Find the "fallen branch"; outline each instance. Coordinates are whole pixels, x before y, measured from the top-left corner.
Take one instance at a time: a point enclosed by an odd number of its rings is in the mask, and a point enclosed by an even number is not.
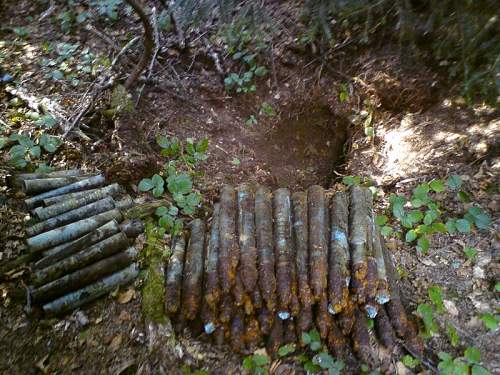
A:
[[[144,51],[141,59],[132,72],[126,81],[124,86],[128,90],[135,84],[142,72],[147,66],[148,62],[150,61],[153,56],[154,43],[153,39],[154,32],[153,27],[150,21],[145,12],[143,5],[137,0],[125,0],[127,4],[132,7],[139,17],[143,25],[144,29]]]
[[[11,86],[6,86],[5,91],[12,95],[17,97],[24,101],[28,107],[35,111],[44,113],[53,117],[57,120],[61,121],[61,123],[66,121],[66,113],[58,103],[53,101],[48,98],[40,98],[26,92],[26,90],[20,87],[16,88]]]
[[[203,38],[203,41],[207,49],[208,53],[208,54],[213,61],[216,69],[219,74],[223,80],[225,77],[225,73],[220,61],[220,59],[218,53],[214,51],[212,46],[208,40],[207,38]]]

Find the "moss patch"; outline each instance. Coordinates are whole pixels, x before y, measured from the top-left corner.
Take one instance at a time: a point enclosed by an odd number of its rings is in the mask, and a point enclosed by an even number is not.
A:
[[[166,318],[164,307],[165,286],[164,284],[163,247],[155,226],[151,221],[146,224],[146,233],[147,245],[145,253],[147,258],[146,261],[147,266],[144,287],[142,291],[142,309],[145,320],[150,320],[157,323],[164,323]]]

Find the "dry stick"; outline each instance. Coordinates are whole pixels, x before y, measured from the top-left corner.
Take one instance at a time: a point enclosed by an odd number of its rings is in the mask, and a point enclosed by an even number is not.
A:
[[[209,57],[213,60],[216,70],[219,74],[222,80],[225,78],[225,73],[223,68],[218,54],[214,51],[212,46],[208,40],[209,39],[203,38],[203,41],[208,51]]]
[[[294,245],[296,256],[296,265],[298,288],[301,306],[301,311],[298,317],[298,327],[303,332],[309,331],[313,323],[312,318],[312,306],[313,302],[311,290],[309,284],[309,258],[308,235],[307,195],[303,192],[297,192],[292,195],[293,215],[293,231]]]
[[[236,238],[236,200],[234,188],[226,185],[222,189],[220,199],[220,216],[219,220],[220,236],[219,272],[222,292],[225,294],[229,294],[235,283],[236,270],[239,260],[239,250]]]
[[[186,259],[184,267],[184,275],[182,291],[182,312],[184,317],[188,320],[194,320],[200,310],[202,297],[202,289],[203,261],[204,249],[205,227],[204,222],[200,219],[195,219],[190,224],[191,232],[188,247],[186,253]]]
[[[255,201],[254,194],[251,188],[248,184],[242,184],[237,188],[238,212],[238,225],[239,243],[241,254],[241,259],[239,267],[239,272],[245,291],[252,297],[252,303],[255,308],[260,308],[260,297],[257,286],[258,275],[257,264],[257,251],[255,237]]]
[[[332,199],[331,216],[331,228],[329,260],[328,288],[329,302],[329,312],[338,313],[344,309],[349,302],[349,295],[350,271],[349,267],[350,263],[350,257],[348,241],[348,198],[346,192],[336,192]]]
[[[272,316],[276,307],[276,289],[275,266],[275,260],[273,246],[273,233],[271,192],[266,188],[261,186],[257,189],[255,199],[256,242],[258,251],[259,275],[258,280],[261,294],[267,308],[268,314]]]
[[[66,113],[58,103],[54,102],[47,98],[39,98],[33,95],[27,93],[26,90],[20,87],[15,88],[11,86],[6,86],[5,91],[14,96],[18,97],[24,101],[28,107],[35,111],[39,111],[45,114],[50,115],[62,123],[66,120]]]
[[[134,70],[127,79],[124,86],[128,90],[133,86],[153,56],[154,43],[153,38],[154,31],[151,23],[145,12],[144,7],[139,0],[125,0],[126,3],[131,6],[139,17],[143,25],[144,31],[144,38],[143,42],[144,46],[144,51],[141,59],[134,69]]]
[[[165,308],[168,314],[172,315],[176,314],[179,309],[181,302],[181,288],[185,254],[185,240],[183,235],[174,238],[173,243],[173,252],[169,260],[166,274],[165,291]]]
[[[365,293],[366,285],[366,278],[368,267],[366,255],[367,237],[367,226],[366,203],[365,196],[362,188],[355,186],[351,188],[351,203],[349,219],[349,226],[350,236],[349,240],[351,248],[351,258],[352,278],[351,283],[355,299],[359,304],[363,304],[366,299]]]

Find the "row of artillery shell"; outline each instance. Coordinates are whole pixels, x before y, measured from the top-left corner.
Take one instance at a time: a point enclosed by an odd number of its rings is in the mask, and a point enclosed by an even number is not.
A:
[[[40,193],[25,200],[27,207],[32,209],[33,218],[39,221],[26,228],[28,251],[38,258],[31,266],[32,271],[30,291],[31,303],[42,305],[43,310],[49,314],[58,314],[75,308],[105,294],[118,286],[129,282],[137,276],[138,270],[134,262],[138,251],[130,245],[129,237],[137,236],[144,228],[140,221],[122,222],[123,218],[122,211],[134,205],[132,200],[128,195],[116,200],[123,192],[118,184],[105,185],[105,179],[103,175],[87,176],[80,170],[55,171],[49,174],[20,174],[11,178],[12,186],[20,188],[27,194]]]
[[[214,205],[209,229],[205,231],[205,223],[199,219],[191,221],[188,240],[181,236],[174,239],[172,246],[173,252],[166,270],[166,310],[180,326],[195,326],[201,319],[205,333],[212,334],[216,342],[229,342],[235,351],[250,350],[265,341],[272,354],[287,341],[299,341],[300,333],[315,328],[335,352],[347,354],[350,341],[357,356],[366,362],[372,360],[366,316],[375,319],[379,340],[383,345],[392,346],[396,343],[394,332],[401,338],[414,341],[414,328],[407,318],[391,273],[390,262],[373,219],[370,190],[355,187],[349,192],[329,192],[318,186],[311,186],[307,192],[290,193],[288,189],[278,189],[273,193],[261,186],[254,188],[246,184],[235,189],[230,186],[223,187],[219,202]],[[416,352],[420,352],[421,346],[418,342],[414,346]]]

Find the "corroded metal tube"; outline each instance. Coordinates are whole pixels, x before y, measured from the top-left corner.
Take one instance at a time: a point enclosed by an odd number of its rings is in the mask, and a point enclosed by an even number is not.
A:
[[[43,305],[43,309],[47,315],[55,315],[74,309],[108,293],[113,290],[118,286],[127,284],[134,280],[138,275],[139,270],[136,264],[133,263],[127,267],[81,289],[70,293],[51,302]]]

